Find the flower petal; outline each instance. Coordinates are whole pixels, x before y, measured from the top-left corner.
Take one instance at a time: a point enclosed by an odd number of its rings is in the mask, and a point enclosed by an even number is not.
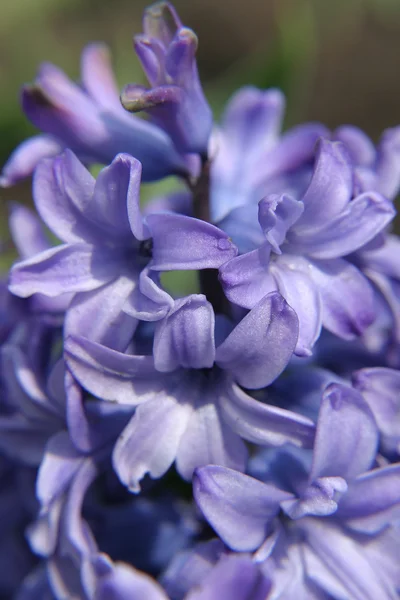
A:
[[[115,401],[134,405],[141,400],[134,392],[133,378],[149,377],[149,383],[155,379],[153,358],[149,356],[138,356],[124,354],[83,338],[71,336],[65,340],[64,351],[66,361],[73,374],[83,387],[101,399]]]
[[[215,351],[214,333],[215,321],[213,308],[204,295],[191,295],[185,298],[175,301],[174,307],[163,320],[158,323],[155,330],[153,351],[156,370],[164,372],[172,371],[180,367],[197,369],[210,368],[214,365]]]
[[[257,401],[245,393],[237,385],[233,385],[220,395],[219,404],[224,419],[236,433],[250,442],[263,445],[280,446],[288,442],[310,448],[313,444],[315,428],[314,423],[309,419],[291,411]]]
[[[346,385],[334,383],[327,386],[323,396],[319,414],[314,445],[313,460],[310,476],[310,482],[322,477],[342,477],[347,480],[353,478],[369,469],[376,456],[378,441],[378,433],[375,421],[367,404],[359,392]]]
[[[295,350],[295,354],[299,356],[311,356],[313,346],[319,337],[321,329],[322,320],[321,299],[319,290],[312,279],[309,275],[309,269],[307,263],[302,258],[291,255],[283,255],[271,264],[270,271],[275,279],[278,289],[289,305],[296,312],[298,319],[298,338]]]
[[[291,358],[297,341],[298,329],[298,320],[296,315],[280,294],[274,292],[264,297],[239,323],[217,349],[216,356],[216,363],[222,368],[231,372],[240,385],[252,389],[261,388],[271,383],[283,370]]]
[[[113,454],[113,462],[114,468],[123,484],[127,486],[131,492],[140,492],[140,480],[147,474],[156,479],[164,475],[175,460],[181,438],[186,429],[193,407],[188,403],[181,403],[166,393],[161,392],[152,400],[146,402],[138,407],[133,418],[129,422],[116,443]]]
[[[119,95],[119,90],[112,70],[110,53],[106,45],[101,43],[94,43],[87,45],[82,54],[81,63],[81,80],[85,89],[96,102],[105,109],[121,111],[121,106]]]
[[[152,269],[157,271],[168,270],[216,269],[236,255],[238,251],[225,233],[210,223],[182,215],[158,213],[146,216],[146,221],[150,229],[153,239],[153,258]]]
[[[232,550],[245,552],[256,550],[266,538],[270,530],[272,521],[279,512],[281,502],[292,497],[292,495],[279,489],[272,485],[265,484],[253,478],[233,470],[220,466],[210,465],[196,470],[193,480],[193,491],[195,500],[207,520],[221,538]]]
[[[10,281],[9,288],[12,293],[21,297],[28,297],[36,293],[40,293],[50,297],[54,297],[67,292],[77,292],[94,290],[108,282],[114,278],[114,274],[118,269],[118,256],[96,250],[93,246],[83,243],[66,244],[49,249],[29,259],[15,264],[10,273]]]
[[[178,449],[176,462],[177,470],[184,479],[190,481],[195,468],[209,464],[217,464],[244,472],[247,460],[247,448],[243,442],[222,419],[211,392],[199,401],[190,417],[185,431],[182,436]]]
[[[356,530],[367,533],[376,533],[400,518],[400,463],[370,471],[352,481],[347,492],[340,501],[337,517],[345,520],[347,525]]]
[[[324,139],[319,142],[314,170],[310,184],[303,197],[304,211],[295,229],[303,227],[313,229],[316,225],[320,226],[329,222],[335,217],[340,214],[347,205],[351,198],[353,184],[352,177],[352,162],[344,145],[340,142],[334,142]]]
[[[254,306],[266,295],[277,290],[276,284],[268,269],[268,260],[264,261],[264,248],[249,252],[232,259],[221,267],[219,273],[219,277],[227,297],[231,302],[250,309]]]
[[[295,226],[288,234],[287,239],[289,246],[296,252],[320,259],[329,259],[344,256],[354,252],[369,242],[388,225],[395,215],[395,211],[392,203],[378,193],[368,192],[360,195],[350,202],[341,213],[319,227],[310,231],[302,231]]]
[[[4,166],[0,176],[0,187],[8,187],[29,176],[33,173],[41,159],[57,155],[64,149],[64,145],[50,135],[37,135],[26,140],[19,145],[13,152]]]
[[[373,290],[365,276],[354,266],[342,258],[328,261],[310,261],[310,276],[318,290],[322,301],[322,323],[328,330],[344,339],[350,340],[362,334],[365,330],[375,319],[374,300]]]

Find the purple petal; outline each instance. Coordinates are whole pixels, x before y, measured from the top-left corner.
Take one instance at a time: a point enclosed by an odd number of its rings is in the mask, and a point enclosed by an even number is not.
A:
[[[64,145],[52,137],[47,135],[39,135],[28,139],[20,144],[14,151],[3,168],[0,178],[0,187],[8,187],[31,175],[42,158],[52,157],[62,152]]]
[[[162,321],[157,324],[155,332],[153,349],[155,366],[159,371],[166,372],[172,371],[180,367],[197,369],[210,368],[214,365],[215,352],[214,331],[215,321],[213,308],[204,295],[192,295],[176,301],[174,307]]]
[[[48,248],[49,244],[40,221],[36,214],[28,208],[18,204],[12,203],[9,219],[9,226],[12,237],[21,259],[26,259]]]
[[[272,293],[263,298],[238,324],[221,345],[217,348],[216,361],[221,368],[231,371],[240,385],[252,389],[264,387],[272,382],[285,368],[291,357],[297,341],[298,331],[298,320],[296,315],[279,293]]]
[[[201,585],[189,593],[186,600],[220,600],[223,598],[231,598],[237,600],[265,600],[268,596],[271,586],[271,581],[264,576],[257,565],[249,556],[232,555],[222,556],[217,564],[200,584]]]
[[[376,469],[358,477],[350,483],[348,492],[341,498],[337,515],[339,519],[344,519],[347,525],[356,530],[368,533],[376,533],[400,518],[400,464],[398,463],[382,468]]]
[[[314,445],[313,461],[310,476],[310,482],[322,477],[342,477],[347,480],[353,478],[369,469],[376,456],[378,440],[378,433],[375,421],[369,408],[360,393],[348,386],[339,384],[330,384],[324,392],[319,414]]]
[[[93,198],[86,212],[86,216],[101,229],[106,237],[114,238],[121,242],[125,240],[127,244],[133,244],[134,240],[132,233],[139,240],[149,237],[149,233],[143,224],[139,204],[139,195],[142,167],[140,162],[127,154],[118,154],[113,161],[110,166],[104,168],[99,174],[96,181]]]
[[[238,435],[224,422],[215,403],[214,396],[211,391],[208,397],[204,392],[205,397],[198,401],[195,409],[190,417],[185,431],[182,436],[177,453],[176,463],[177,469],[181,476],[187,480],[191,479],[195,468],[209,464],[216,464],[243,472],[246,466],[248,453],[245,445]]]
[[[70,150],[66,150],[63,154],[54,159],[48,159],[41,162],[36,171],[33,183],[33,193],[37,210],[45,223],[61,240],[72,243],[84,240],[91,242],[99,240],[91,224],[86,217],[85,212],[92,203],[95,180],[89,172]]]
[[[353,373],[352,380],[353,386],[361,393],[368,404],[373,414],[381,433],[394,441],[395,446],[400,443],[400,372],[396,370],[384,368],[370,368],[368,369],[363,369]]]
[[[384,197],[376,193],[370,192],[359,195],[349,203],[344,211],[319,227],[310,231],[297,230],[295,226],[287,236],[288,243],[296,252],[320,259],[329,259],[344,256],[354,252],[366,244],[388,225],[395,215],[395,211],[392,204]]]
[[[114,468],[123,484],[134,492],[140,491],[140,481],[147,473],[153,478],[158,478],[165,474],[176,458],[179,445],[193,409],[190,404],[180,403],[173,397],[161,392],[155,396],[154,400],[149,400],[138,407],[133,418],[129,422],[116,443],[113,454],[113,462]]]
[[[366,600],[375,600],[380,599],[395,600],[397,596],[393,585],[381,570],[369,560],[364,543],[359,543],[341,529],[330,525],[324,519],[310,519],[304,521],[303,531],[307,537],[307,543],[303,546],[305,569],[308,577],[323,589],[331,596],[338,598],[350,598]]]
[[[126,301],[123,307],[124,312],[136,319],[147,321],[156,321],[165,317],[169,310],[173,308],[174,300],[166,291],[161,288],[161,284],[159,278],[159,273],[151,271],[151,262],[140,272],[139,279],[139,286],[136,286]]]
[[[137,377],[149,377],[150,381],[154,378],[153,358],[149,356],[138,356],[124,354],[83,338],[71,337],[66,339],[64,347],[65,358],[68,365],[73,374],[83,387],[101,399],[115,401],[134,405],[141,400],[134,392],[133,379]]]
[[[114,278],[114,274],[118,269],[118,256],[105,252],[97,251],[93,246],[83,243],[66,244],[49,249],[29,259],[15,264],[10,273],[10,281],[9,288],[12,293],[21,297],[28,297],[36,293],[40,293],[50,297],[54,297],[69,292],[77,292],[94,290],[108,282]]]
[[[310,356],[312,353],[312,349],[320,334],[322,321],[322,314],[321,299],[319,290],[310,276],[308,264],[302,258],[291,255],[283,255],[271,264],[270,271],[274,277],[279,291],[291,307],[296,312],[298,319],[298,338],[295,350],[296,355],[301,356]]]
[[[285,240],[288,231],[299,218],[304,210],[304,204],[295,199],[285,194],[270,194],[259,202],[258,219],[267,240],[275,253],[281,254],[280,246]]]
[[[236,257],[225,264],[220,268],[219,277],[227,297],[230,301],[243,307],[251,309],[266,295],[277,290],[276,284],[268,269],[267,263],[264,259],[264,249],[259,249]]]
[[[47,506],[62,494],[70,483],[82,464],[83,457],[74,447],[65,431],[61,431],[51,438],[48,444],[46,452],[38,473],[37,486],[37,497],[43,506]]]
[[[230,241],[227,235],[212,224],[182,215],[168,214],[159,214],[147,215],[146,220],[153,238],[153,259],[152,268],[157,271],[168,270],[216,269],[236,255],[238,250]]]
[[[365,330],[375,319],[374,300],[373,290],[368,281],[358,269],[344,259],[336,259],[328,261],[310,261],[310,276],[317,287],[322,301],[322,323],[328,330],[342,338],[349,340],[362,334]]]
[[[110,53],[106,45],[99,43],[92,43],[85,48],[82,54],[81,65],[81,77],[83,86],[93,99],[102,107],[106,109],[121,111],[121,105],[119,97],[119,92],[112,69]]]
[[[78,335],[103,344],[115,350],[125,351],[131,340],[137,325],[137,320],[129,316],[122,310],[137,284],[136,280],[122,276],[99,288],[92,291],[76,294],[71,303],[65,319],[64,330],[64,337],[71,335]]]
[[[341,213],[351,199],[353,185],[352,176],[352,163],[345,147],[342,143],[325,140],[321,140],[319,144],[313,176],[308,188],[303,197],[304,211],[297,227],[312,228],[328,223],[335,217]]]
[[[373,164],[376,158],[376,151],[374,145],[370,139],[362,130],[357,127],[349,125],[345,125],[336,129],[333,135],[335,140],[341,141],[346,147],[355,165],[370,166]]]
[[[272,485],[268,485],[241,473],[220,466],[210,465],[196,470],[193,480],[193,491],[196,502],[202,511],[206,519],[221,538],[230,548],[236,551],[254,551],[259,547],[268,535],[273,520],[279,511],[281,502],[292,497],[292,495],[279,489]]]
[[[108,569],[105,563],[105,558],[99,556],[98,562],[101,560],[103,564],[98,569],[98,578],[94,600],[168,600],[166,595],[161,587],[150,576],[135,569],[127,564],[121,563],[109,564]]]
[[[257,401],[245,393],[237,385],[232,385],[226,392],[220,396],[219,404],[224,419],[233,430],[243,438],[253,443],[264,445],[279,446],[289,442],[299,446],[312,447],[315,429],[314,423],[309,419],[293,412]]]

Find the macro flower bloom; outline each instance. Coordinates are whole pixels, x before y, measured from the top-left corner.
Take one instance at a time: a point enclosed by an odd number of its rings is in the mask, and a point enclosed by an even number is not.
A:
[[[49,63],[43,64],[34,84],[25,86],[22,91],[22,107],[28,119],[44,133],[25,141],[16,149],[3,169],[0,184],[6,187],[31,174],[41,159],[59,154],[64,148],[70,148],[84,163],[109,164],[118,153],[129,153],[141,161],[145,180],[154,180],[168,175],[188,173],[184,158],[178,153],[168,136],[159,128],[152,124],[127,113],[120,104],[118,91],[112,71],[107,47],[100,44],[91,44],[83,52],[81,69],[82,87],[70,81],[61,70]]]
[[[353,174],[352,163],[343,144],[325,140],[320,143],[312,178],[305,192],[299,199],[287,193],[266,195],[258,204],[259,240],[254,249],[242,254],[222,267],[220,276],[226,295],[231,301],[249,309],[265,294],[278,289],[298,314],[300,327],[297,354],[305,356],[311,354],[312,348],[319,336],[322,325],[345,340],[361,334],[375,319],[373,292],[366,278],[346,257],[364,246],[379,234],[393,218],[394,212],[391,202],[376,192],[364,192],[353,198]],[[234,229],[231,221],[229,229],[230,236],[235,240]]]
[[[263,482],[220,466],[208,466],[197,470],[194,481],[194,495],[205,516],[224,542],[234,551],[255,552],[253,557],[256,562],[265,564],[266,572],[273,573],[274,588],[271,598],[320,597],[322,592],[335,597],[362,598],[394,598],[399,581],[398,576],[391,573],[391,566],[400,548],[399,530],[393,529],[393,541],[388,530],[389,523],[400,515],[400,463],[376,468],[375,462],[378,438],[376,424],[367,404],[359,393],[346,386],[331,384],[324,392],[316,430],[312,461],[294,453],[284,452],[265,458],[265,468]],[[387,564],[373,559],[380,546]],[[295,582],[290,577],[291,568],[296,570]]]
[[[279,445],[287,441],[307,446],[312,439],[314,426],[310,420],[281,409],[262,404],[245,393],[239,386],[254,388],[266,386],[282,371],[291,356],[297,337],[297,318],[278,293],[266,297],[233,328],[231,324],[216,319],[210,303],[200,294],[177,301],[168,315],[155,326],[153,355],[137,355],[119,352],[83,338],[71,337],[64,342],[67,364],[78,381],[98,398],[138,407],[134,415],[116,444],[113,455],[114,466],[121,480],[133,491],[140,491],[139,482],[147,472],[154,478],[160,478],[174,461],[181,476],[189,481],[195,467],[214,462],[244,470],[248,453],[241,437],[256,443]],[[285,340],[277,348],[277,340]]]
[[[44,132],[19,146],[3,169],[0,185],[9,185],[32,173],[35,211],[14,203],[10,210],[10,233],[19,256],[0,286],[0,596],[29,600],[390,600],[399,599],[400,505],[400,302],[399,239],[391,228],[400,183],[400,126],[386,130],[376,147],[362,130],[348,124],[331,131],[320,123],[306,123],[281,132],[285,101],[282,91],[244,87],[231,98],[220,124],[215,124],[201,85],[196,62],[197,36],[181,20],[170,2],[161,1],[145,10],[142,33],[133,42],[150,87],[127,85],[119,98],[105,46],[93,43],[83,52],[81,85],[74,84],[55,66],[44,64],[33,86],[24,86],[22,100],[26,116]],[[140,206],[141,183],[175,175],[181,187]],[[43,225],[62,243],[52,246],[45,235]],[[172,283],[177,275],[186,286],[184,295]],[[105,165],[95,178],[89,170],[96,162]],[[127,113],[146,110],[148,121]]]
[[[134,330],[137,316],[150,320],[158,319],[166,314],[173,301],[171,297],[157,285],[148,269],[159,270],[217,268],[236,254],[236,249],[226,234],[212,225],[186,216],[174,214],[158,214],[142,217],[139,205],[139,192],[141,173],[140,163],[128,155],[118,155],[109,167],[102,170],[96,181],[69,149],[59,157],[42,162],[35,173],[34,190],[36,206],[46,224],[65,243],[39,253],[15,265],[10,276],[10,291],[24,298],[38,293],[54,298],[64,293],[89,292],[99,289],[98,308],[109,322],[112,310],[117,312],[118,325],[105,324],[112,330],[114,347],[125,347]],[[69,317],[67,330],[74,334],[74,326],[81,327],[85,319],[90,323],[89,313],[93,310],[93,295],[74,299],[80,306],[78,318]],[[103,320],[99,326],[102,333],[105,325]],[[83,309],[87,299],[87,312]],[[105,295],[104,286],[109,286]]]

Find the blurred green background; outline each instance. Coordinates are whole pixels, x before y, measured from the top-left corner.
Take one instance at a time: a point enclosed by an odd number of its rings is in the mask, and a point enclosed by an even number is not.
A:
[[[400,44],[400,0],[176,0],[175,5],[184,23],[195,30],[199,38],[198,65],[206,92],[217,118],[231,93],[238,87],[250,83],[260,87],[279,86],[288,96],[287,126],[305,120],[319,120],[332,127],[345,123],[352,123],[361,127],[376,141],[384,128],[400,123],[399,80]],[[141,31],[141,14],[148,3],[143,0],[0,0],[0,72],[1,76],[0,147],[0,165],[4,163],[15,146],[35,131],[20,110],[18,97],[21,84],[34,80],[37,67],[41,61],[50,61],[61,67],[74,79],[78,79],[81,49],[90,41],[103,40],[111,47],[118,81],[121,87],[128,82],[144,81],[132,47],[132,35]],[[30,202],[30,181],[8,190],[0,191],[1,207],[7,199]]]

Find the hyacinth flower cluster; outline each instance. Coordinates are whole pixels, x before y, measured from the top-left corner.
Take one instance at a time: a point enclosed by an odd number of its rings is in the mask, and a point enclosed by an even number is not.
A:
[[[41,133],[19,145],[3,168],[0,183],[8,187],[32,174],[34,210],[16,203],[10,206],[9,230],[19,257],[1,282],[0,524],[0,596],[20,600],[393,600],[400,597],[400,242],[394,232],[395,200],[400,188],[400,126],[386,130],[377,146],[360,129],[346,124],[332,131],[320,123],[305,123],[282,133],[285,99],[279,90],[240,89],[231,99],[219,124],[215,123],[201,85],[196,62],[197,38],[168,2],[155,3],[144,12],[143,31],[133,42],[149,85],[129,84],[119,93],[106,47],[95,43],[84,49],[79,85],[50,63],[42,66],[34,83],[22,89],[23,112]],[[175,176],[180,189],[140,205],[141,184]],[[188,295],[179,295],[168,282],[168,272],[195,272],[198,284]]]

